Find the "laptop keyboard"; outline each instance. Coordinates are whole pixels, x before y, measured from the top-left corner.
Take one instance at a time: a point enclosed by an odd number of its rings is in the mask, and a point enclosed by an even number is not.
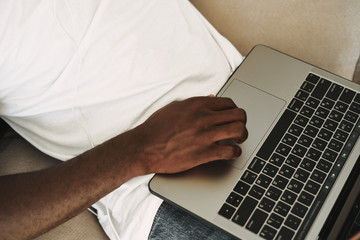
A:
[[[329,81],[314,74],[310,73],[294,97],[257,154],[247,168],[219,211],[220,215],[260,236],[265,239],[304,239],[306,235],[358,138],[360,134],[360,94]]]

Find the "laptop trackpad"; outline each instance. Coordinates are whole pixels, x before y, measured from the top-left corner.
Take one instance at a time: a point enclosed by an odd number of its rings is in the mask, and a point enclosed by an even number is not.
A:
[[[286,103],[285,101],[272,95],[238,80],[234,80],[228,87],[222,95],[222,97],[229,97],[236,103],[238,107],[242,108],[246,111],[247,119],[248,139],[241,145],[242,153],[240,157],[232,162],[233,166],[239,169],[243,168],[266,133]]]

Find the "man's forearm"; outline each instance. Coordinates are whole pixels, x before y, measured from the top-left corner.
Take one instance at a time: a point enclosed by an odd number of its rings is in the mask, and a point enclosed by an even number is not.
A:
[[[38,235],[50,229],[76,215],[119,186],[124,182],[135,176],[143,174],[141,166],[135,166],[135,161],[131,160],[137,158],[134,146],[127,146],[127,143],[134,142],[129,140],[131,134],[125,133],[73,159],[55,166],[48,169],[35,172],[18,174],[0,177],[0,187],[1,191],[0,200],[0,206],[2,206],[0,213],[0,231],[3,239],[27,239]],[[122,146],[122,151],[118,151],[119,145]]]
[[[174,173],[187,170],[191,168],[211,161],[237,158],[241,153],[240,147],[232,144],[218,144],[221,140],[231,139],[240,144],[247,139],[246,118],[245,111],[237,107],[231,99],[223,98],[198,97],[172,103],[157,111],[139,126],[110,140],[99,146],[71,160],[48,169],[36,172],[0,177],[0,204],[3,208],[0,214],[0,231],[4,239],[21,239],[33,237],[61,223],[80,212],[131,178],[150,173]]]

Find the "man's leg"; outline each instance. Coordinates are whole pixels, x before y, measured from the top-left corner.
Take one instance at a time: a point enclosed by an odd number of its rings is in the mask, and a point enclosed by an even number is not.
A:
[[[209,239],[224,240],[229,240],[236,239],[225,232],[221,230],[211,226],[182,210],[170,204],[164,202],[160,207],[155,218],[148,240],[155,240],[172,239],[183,240],[187,239],[198,240]]]

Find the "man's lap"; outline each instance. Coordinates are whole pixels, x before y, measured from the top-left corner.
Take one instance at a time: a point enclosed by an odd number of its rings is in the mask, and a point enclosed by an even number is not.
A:
[[[149,235],[149,240],[171,239],[190,239],[195,240],[200,239],[229,240],[236,239],[225,232],[212,226],[201,220],[189,214],[183,210],[179,208],[168,203],[164,202],[160,207],[155,217],[151,231]]]

